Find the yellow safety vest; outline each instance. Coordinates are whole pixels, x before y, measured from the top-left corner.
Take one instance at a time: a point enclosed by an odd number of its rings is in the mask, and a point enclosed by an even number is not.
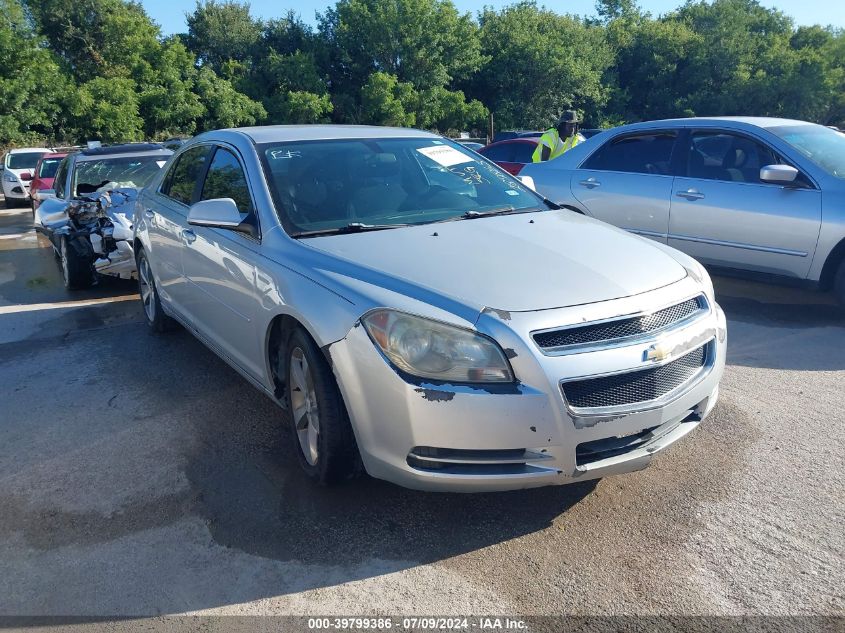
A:
[[[542,135],[538,144],[532,156],[532,162],[542,162],[542,151],[544,146],[550,148],[549,160],[555,159],[579,143],[580,137],[577,132],[564,140],[562,140],[556,128],[551,128]]]

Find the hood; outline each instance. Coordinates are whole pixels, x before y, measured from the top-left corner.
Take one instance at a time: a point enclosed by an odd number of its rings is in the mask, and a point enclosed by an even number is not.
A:
[[[645,239],[566,210],[482,218],[378,231],[302,239],[302,243],[336,257],[439,294],[480,310],[486,307],[509,311],[530,311],[591,303],[635,295],[679,281],[688,273],[673,257]]]

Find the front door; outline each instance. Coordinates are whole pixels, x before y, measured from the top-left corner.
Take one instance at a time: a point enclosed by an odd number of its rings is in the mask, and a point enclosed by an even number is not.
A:
[[[183,267],[188,284],[186,310],[191,321],[202,334],[238,365],[256,378],[264,375],[263,332],[259,332],[255,322],[259,306],[259,300],[256,288],[256,263],[258,259],[259,242],[257,238],[236,230],[196,226],[188,226],[183,234]],[[243,168],[234,151],[223,147],[217,147],[212,158],[198,200],[230,198],[235,201],[246,223],[250,223],[257,230],[257,216]]]
[[[676,131],[651,131],[612,138],[591,156],[581,167],[573,172],[570,185],[574,196],[585,208],[591,216],[630,231],[666,243],[668,233],[672,184],[672,154],[677,138]]]
[[[160,293],[172,308],[185,316],[186,282],[183,272],[183,232],[187,227],[187,214],[212,147],[205,145],[189,149],[176,158],[163,180],[159,192],[144,191],[139,199],[140,210],[147,224],[151,250],[150,260]]]
[[[812,261],[821,223],[821,194],[803,173],[792,187],[763,182],[759,179],[760,167],[785,162],[771,148],[753,138],[728,131],[694,131],[689,137],[685,175],[675,179],[671,200],[669,244],[710,265],[805,278]]]

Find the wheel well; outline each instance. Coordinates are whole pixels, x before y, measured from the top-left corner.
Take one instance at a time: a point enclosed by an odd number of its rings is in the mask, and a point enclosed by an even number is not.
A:
[[[845,258],[845,239],[843,239],[832,249],[826,260],[821,273],[819,281],[819,287],[823,290],[828,290],[832,287],[835,275],[839,265]]]
[[[276,399],[287,409],[287,401],[285,393],[285,383],[287,355],[284,351],[283,346],[294,329],[301,328],[309,334],[307,329],[296,319],[289,315],[277,315],[270,323],[266,351]]]

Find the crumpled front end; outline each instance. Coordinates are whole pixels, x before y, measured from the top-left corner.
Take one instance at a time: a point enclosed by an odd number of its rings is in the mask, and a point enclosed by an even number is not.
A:
[[[115,188],[72,201],[65,211],[44,218],[45,226],[49,227],[57,238],[63,235],[67,236],[70,247],[74,249],[77,255],[90,263],[94,273],[129,279],[135,277],[136,269],[133,244],[132,209],[138,191],[131,188]]]

